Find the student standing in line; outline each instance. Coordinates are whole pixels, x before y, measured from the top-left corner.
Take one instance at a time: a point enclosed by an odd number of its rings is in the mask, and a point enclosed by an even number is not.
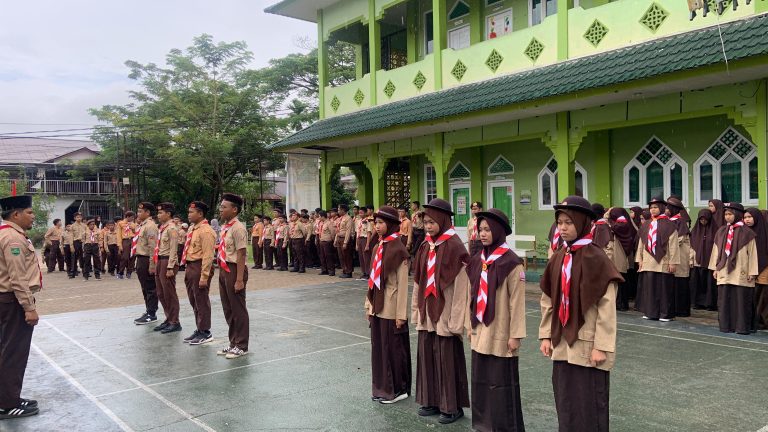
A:
[[[63,255],[67,273],[70,279],[75,277],[74,274],[74,270],[72,267],[72,262],[74,250],[73,245],[73,235],[71,229],[71,223],[65,226],[62,234],[61,249]]]
[[[79,275],[78,266],[82,270],[84,265],[83,250],[83,236],[87,228],[86,224],[83,221],[82,213],[78,212],[74,214],[75,221],[72,223],[73,243],[73,264],[74,276],[72,277]]]
[[[188,218],[190,225],[184,244],[184,248],[180,264],[186,266],[184,280],[189,301],[194,313],[196,326],[195,331],[182,341],[191,345],[200,345],[212,342],[213,338],[211,331],[211,306],[209,294],[210,282],[213,277],[213,264],[216,235],[205,216],[209,209],[208,205],[200,201],[193,201],[188,208]]]
[[[666,203],[661,197],[655,197],[649,203],[651,219],[641,228],[640,237],[641,242],[638,246],[636,253],[636,262],[638,263],[640,308],[644,319],[657,320],[668,322],[674,320],[674,277],[677,266],[681,264],[680,259],[677,227],[665,213]]]
[[[48,273],[52,273],[55,269],[57,263],[58,264],[59,272],[64,271],[64,257],[60,250],[62,233],[61,219],[54,219],[52,227],[48,229],[44,236],[45,241],[49,248],[49,254],[47,257],[46,261]]]
[[[367,280],[369,276],[370,264],[370,255],[365,251],[368,241],[369,225],[374,224],[374,222],[367,213],[366,207],[362,207],[359,211],[359,217],[355,219],[356,224],[355,228],[356,232],[356,249],[359,259],[361,270],[361,280]]]
[[[333,244],[336,234],[334,222],[327,218],[327,213],[321,210],[319,213],[320,219],[318,227],[319,232],[317,236],[319,243],[318,249],[319,248],[321,264],[321,270],[320,275],[324,275],[335,276],[335,262],[334,258],[336,251]]]
[[[176,225],[173,221],[175,210],[173,204],[166,202],[157,204],[157,217],[160,224],[157,240],[152,259],[156,267],[155,276],[155,283],[158,298],[163,308],[166,317],[165,321],[153,329],[165,334],[182,331],[179,319],[180,306],[176,288],[176,278],[179,264],[176,252],[180,241]]]
[[[638,280],[637,265],[635,259],[635,253],[637,245],[639,241],[639,231],[642,224],[642,208],[638,206],[630,207],[629,214],[630,212],[630,221],[635,231],[635,237],[633,243],[634,244],[629,263],[625,285],[627,288],[627,294],[630,301],[636,299]]]
[[[473,256],[482,249],[482,241],[481,243],[478,236],[477,219],[477,213],[483,210],[483,206],[480,201],[476,201],[471,204],[470,210],[472,215],[469,219],[467,225],[468,248],[470,256]]]
[[[374,247],[372,264],[368,281],[368,289],[364,305],[371,332],[372,400],[385,404],[392,404],[408,398],[411,391],[412,373],[408,320],[408,253],[405,247],[399,240],[399,219],[397,210],[389,206],[382,206],[374,216],[375,228],[381,239]]]
[[[146,309],[145,314],[133,321],[137,325],[143,325],[150,324],[157,321],[156,312],[158,308],[158,300],[156,291],[155,276],[155,263],[150,259],[153,253],[155,247],[158,234],[158,228],[152,217],[155,210],[154,204],[147,202],[141,202],[138,206],[137,216],[138,220],[138,224],[135,235],[132,241],[131,250],[132,257],[136,257],[136,271],[141,287]]]
[[[263,219],[264,223],[264,229],[262,238],[260,240],[260,246],[264,252],[264,270],[274,270],[274,265],[275,261],[274,257],[273,244],[275,236],[275,228],[271,216],[265,215]]]
[[[667,204],[666,213],[672,222],[676,224],[678,237],[678,249],[680,257],[680,263],[676,268],[675,274],[674,299],[674,312],[675,316],[684,317],[690,317],[691,302],[690,283],[689,277],[692,264],[691,259],[690,228],[689,230],[690,218],[682,202],[679,198],[672,196],[667,199]]]
[[[263,236],[264,226],[262,221],[261,216],[257,215],[254,218],[254,224],[251,230],[251,241],[252,251],[254,263],[252,269],[261,269],[263,264],[263,251],[260,245],[261,243],[261,237]]]
[[[118,223],[117,230],[119,234],[119,250],[121,255],[118,270],[118,279],[122,279],[126,277],[130,279],[135,267],[135,257],[131,255],[132,240],[136,233],[136,225],[134,221],[135,215],[134,211],[127,211],[124,215],[124,219]]]
[[[341,266],[342,274],[338,276],[341,278],[352,278],[353,268],[353,253],[352,238],[354,231],[354,223],[351,217],[347,214],[349,207],[342,203],[338,208],[339,217],[334,246],[336,247],[339,262]]]
[[[118,240],[118,235],[116,229],[116,222],[111,220],[107,222],[104,233],[103,242],[103,248],[107,253],[107,267],[106,269],[109,274],[114,277],[117,268],[119,255]]]
[[[751,332],[756,332],[762,323],[762,317],[758,308],[766,286],[768,283],[768,223],[765,219],[762,212],[756,208],[747,208],[744,217],[744,224],[755,233],[755,238],[758,261],[758,275],[755,282],[755,291],[754,295]]]
[[[93,271],[97,280],[101,279],[101,265],[100,252],[103,242],[101,230],[96,227],[95,219],[90,218],[87,222],[87,228],[81,238],[83,249],[83,276],[85,281],[89,280],[91,272]]]
[[[746,227],[743,221],[745,211],[740,203],[731,202],[724,205],[724,216],[726,225],[720,228],[716,234],[709,266],[718,285],[718,297],[719,325],[721,333],[735,332],[739,334],[749,334],[752,324],[752,319],[755,281],[759,273],[758,268],[758,256],[754,232]]]
[[[289,228],[284,216],[280,215],[277,219],[277,226],[275,230],[275,241],[273,245],[276,253],[278,267],[276,271],[288,271],[289,260],[287,246],[289,242]]]
[[[308,235],[308,231],[305,224],[299,220],[299,214],[294,214],[291,216],[292,222],[289,233],[289,237],[291,245],[291,249],[294,256],[293,259],[293,266],[290,272],[299,273],[305,273],[306,269],[305,258],[305,246]]]
[[[478,236],[483,245],[481,252],[471,257],[467,270],[470,285],[469,292],[469,311],[466,322],[472,350],[472,428],[477,431],[525,431],[520,392],[518,355],[521,341],[526,335],[525,286],[525,276],[522,262],[506,242],[506,237],[512,233],[508,217],[499,209],[490,209],[485,212],[477,212]]]
[[[608,222],[611,232],[611,239],[608,248],[607,254],[612,260],[617,270],[625,281],[618,284],[618,288],[616,306],[619,311],[629,311],[629,297],[627,277],[630,262],[634,259],[636,232],[630,221],[630,216],[624,208],[618,207],[613,207],[608,212]]]
[[[565,244],[556,251],[548,263],[540,283],[542,320],[539,328],[540,352],[553,360],[552,382],[560,432],[609,431],[609,373],[615,361],[617,323],[615,302],[617,286],[623,279],[605,253],[593,243],[590,228],[595,217],[588,200],[577,196],[570,196],[554,207],[560,233]]]
[[[701,209],[698,214],[696,223],[691,232],[691,253],[693,264],[690,277],[691,301],[694,309],[717,310],[717,286],[713,276],[713,272],[709,268],[709,263],[714,243],[714,238],[716,231],[712,219],[714,214],[708,209]]]

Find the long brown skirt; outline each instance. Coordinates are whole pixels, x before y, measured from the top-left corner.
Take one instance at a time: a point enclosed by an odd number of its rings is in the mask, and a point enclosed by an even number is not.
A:
[[[674,318],[674,291],[675,283],[673,274],[654,272],[641,272],[639,291],[643,294],[638,294],[640,298],[640,309],[642,313],[650,319],[657,319],[661,318],[670,319]]]
[[[518,357],[499,357],[487,355],[472,351],[472,426],[474,430],[482,432],[511,431],[525,431],[524,426],[520,392],[519,378]]]
[[[419,331],[418,340],[416,392],[416,402],[423,407],[438,407],[441,413],[453,414],[458,412],[460,408],[469,407],[469,399],[466,363],[462,340],[458,337],[441,337],[435,332]]]
[[[714,279],[712,271],[705,267],[692,267],[690,277],[691,301],[694,307],[698,309],[703,309],[716,310],[718,301],[717,288],[716,280]]]
[[[552,379],[556,407],[560,432],[603,432],[609,430],[609,372],[595,368],[572,365],[565,361],[554,361]]]
[[[754,288],[728,284],[726,285],[718,285],[718,294],[719,326],[721,332],[735,332],[743,334],[749,333],[752,326],[752,319],[754,296]]]
[[[757,285],[756,288],[756,294],[755,299],[756,307],[756,329],[762,329],[768,326],[768,286],[764,285]]]
[[[371,333],[372,397],[381,397],[389,401],[399,394],[411,394],[412,368],[410,350],[409,330],[407,323],[398,330],[394,320],[385,319],[374,316],[369,318]]]
[[[691,298],[689,277],[674,277],[674,315],[680,317],[689,317],[691,308]]]

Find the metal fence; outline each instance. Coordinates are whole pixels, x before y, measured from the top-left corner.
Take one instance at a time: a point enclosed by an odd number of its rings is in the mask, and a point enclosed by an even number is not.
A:
[[[93,195],[113,195],[123,193],[123,188],[121,183],[116,183],[101,181],[48,180],[22,180],[0,180],[0,184],[9,190],[15,181],[18,193],[57,195],[61,196],[66,195],[80,196]]]

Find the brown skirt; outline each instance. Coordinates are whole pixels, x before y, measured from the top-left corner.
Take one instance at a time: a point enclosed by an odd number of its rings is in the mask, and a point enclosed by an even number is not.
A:
[[[691,297],[689,277],[674,277],[674,315],[680,317],[689,317],[691,308]]]
[[[693,267],[691,270],[690,279],[691,301],[694,307],[698,309],[705,309],[715,310],[717,307],[717,286],[716,281],[713,276],[713,272],[705,267]]]
[[[520,392],[519,378],[518,357],[499,357],[481,354],[472,350],[472,426],[474,430],[482,432],[503,431],[525,431],[524,426]]]
[[[441,337],[436,332],[418,331],[418,338],[416,393],[416,402],[423,407],[438,407],[441,413],[452,414],[459,412],[460,408],[469,407],[469,400],[466,362],[462,340],[458,337]]]
[[[743,334],[749,333],[752,326],[752,319],[754,296],[754,288],[727,284],[725,285],[718,285],[718,296],[719,326],[721,332],[735,332]]]
[[[407,323],[400,329],[396,328],[395,320],[384,319],[374,316],[369,317],[371,334],[372,396],[390,400],[403,393],[411,394],[412,370],[410,351],[409,329]]]
[[[572,365],[565,361],[553,361],[553,367],[552,382],[560,432],[607,432],[609,428],[609,372],[595,368]]]
[[[657,272],[646,272],[640,272],[640,281],[638,297],[640,297],[639,303],[641,312],[650,319],[656,319],[663,318],[670,319],[674,318],[674,293],[675,279],[673,274]]]
[[[768,324],[768,286],[764,285],[760,285],[756,287],[756,294],[755,298],[756,308],[756,328],[760,329],[765,328]]]

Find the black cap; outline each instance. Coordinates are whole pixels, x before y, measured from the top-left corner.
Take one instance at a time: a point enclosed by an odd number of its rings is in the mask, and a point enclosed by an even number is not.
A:
[[[681,200],[679,198],[675,197],[669,197],[666,201],[667,206],[675,207],[680,209],[684,209],[685,207]]]
[[[400,220],[398,212],[394,207],[388,206],[381,206],[373,215],[374,218],[379,218],[390,221],[396,223],[400,223]]]
[[[342,204],[338,205],[338,208],[343,210],[345,211],[349,211],[349,206],[345,204]]]
[[[193,202],[189,204],[189,208],[196,209],[203,213],[204,214],[208,212],[209,210],[209,206],[203,202],[201,201],[193,201]]]
[[[271,217],[267,215],[263,216],[263,219],[268,221],[272,221],[272,217]]]
[[[163,202],[156,205],[158,211],[162,210],[168,213],[174,214],[175,212],[175,208],[173,204],[167,202]]]
[[[4,211],[8,211],[18,209],[26,209],[32,207],[32,196],[26,195],[22,195],[18,196],[13,196],[7,197],[0,199],[0,207]]]
[[[493,208],[489,209],[489,210],[477,213],[476,216],[478,219],[478,225],[481,220],[485,218],[492,219],[497,222],[501,224],[504,228],[506,235],[512,235],[512,230],[510,225],[508,216],[500,210]]]
[[[730,210],[737,211],[741,213],[742,213],[746,212],[742,204],[737,202],[727,202],[729,203],[724,203],[724,209],[726,210]]]
[[[598,219],[594,212],[590,203],[588,200],[582,197],[573,195],[566,198],[559,204],[553,206],[557,213],[558,210],[573,210],[581,212],[589,216],[593,219]]]
[[[142,202],[138,204],[138,209],[143,209],[150,212],[154,212],[156,210],[155,205],[149,202]]]
[[[657,197],[653,197],[648,203],[649,207],[652,204],[660,204],[667,205],[668,203],[660,196],[655,196]]]
[[[450,203],[444,200],[439,198],[435,198],[428,203],[422,207],[429,208],[443,212],[453,216],[454,214],[451,207]]]

